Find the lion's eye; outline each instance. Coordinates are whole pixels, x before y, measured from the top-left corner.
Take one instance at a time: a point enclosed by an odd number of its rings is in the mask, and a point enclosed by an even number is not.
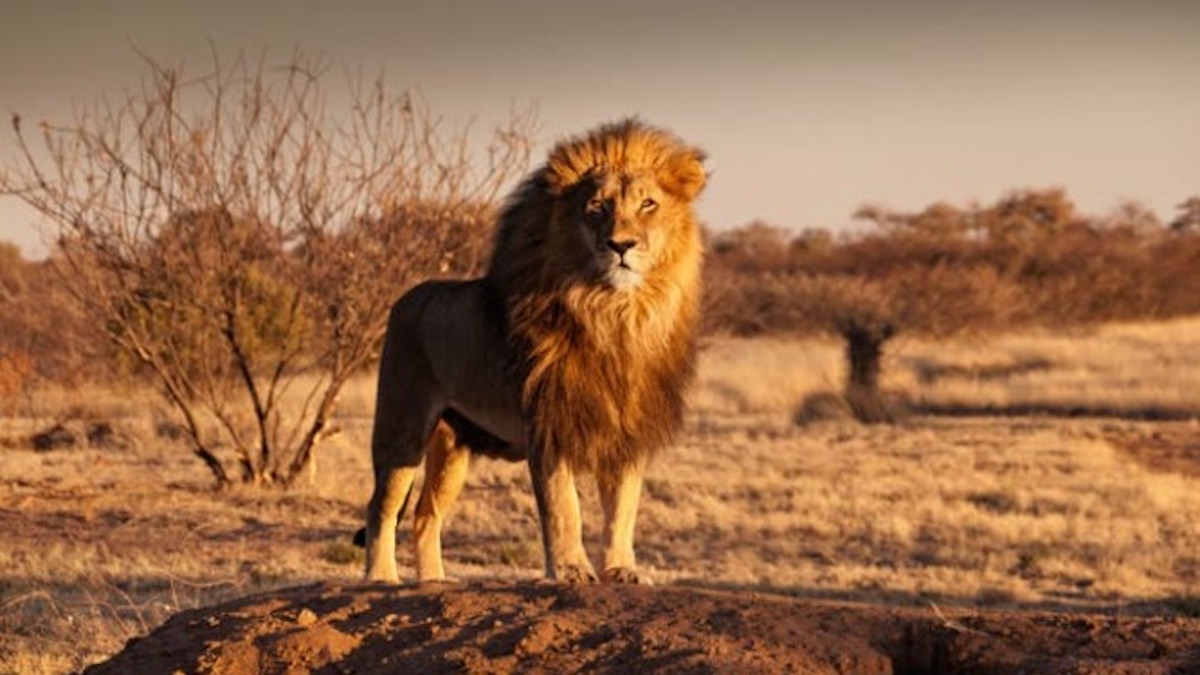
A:
[[[647,198],[642,201],[640,209],[644,212],[652,212],[658,207],[658,203],[654,200],[649,198]]]
[[[606,209],[606,204],[604,200],[597,197],[594,197],[589,199],[586,205],[586,210],[590,213],[601,213]]]

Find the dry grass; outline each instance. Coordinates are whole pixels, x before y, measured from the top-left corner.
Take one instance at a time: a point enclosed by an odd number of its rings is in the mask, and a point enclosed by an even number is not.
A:
[[[784,417],[806,398],[816,393],[840,388],[845,369],[840,344],[831,340],[812,340],[802,341],[771,338],[722,338],[706,344],[698,369],[696,385],[691,392],[689,410],[696,416],[712,419],[756,415],[784,413]]]
[[[1151,470],[1108,441],[1115,435],[1148,436],[1157,432],[1200,435],[1194,425],[1104,419],[911,417],[901,425],[866,427],[842,420],[796,426],[792,415],[806,399],[838,388],[842,371],[840,346],[832,342],[718,340],[705,351],[685,436],[651,467],[639,529],[641,565],[655,581],[848,597],[871,601],[937,599],[939,603],[1040,605],[1182,611],[1200,592],[1200,477]],[[75,670],[116,650],[178,609],[203,605],[226,597],[315,579],[356,580],[362,557],[346,545],[371,489],[367,447],[374,382],[364,377],[347,388],[338,409],[343,432],[322,448],[315,482],[291,493],[238,489],[212,494],[206,470],[182,449],[152,434],[153,405],[131,392],[40,400],[42,421],[71,414],[104,416],[139,441],[124,447],[32,452],[20,439],[32,425],[27,419],[0,421],[0,557],[0,673],[58,673]],[[1193,407],[1200,364],[1191,359],[1200,322],[1109,328],[1078,336],[1005,336],[987,344],[929,345],[902,342],[892,358],[889,384],[912,398],[964,406],[1015,401]],[[479,460],[448,528],[445,547],[450,575],[530,578],[541,571],[535,507],[524,466]],[[597,500],[589,485],[583,502],[591,548],[598,543]],[[1001,367],[1028,360],[1043,364],[1034,369]],[[411,570],[411,554],[402,547],[401,564]]]
[[[901,429],[835,426],[788,434],[740,439],[705,437],[687,458],[673,457],[670,475],[653,477],[644,522],[645,530],[672,532],[663,557],[694,561],[690,570],[665,565],[667,578],[838,594],[859,591],[986,602],[1063,603],[1153,599],[1196,590],[1200,503],[1194,479],[1149,473],[1114,451],[1093,428],[1052,423],[922,422]],[[725,474],[718,480],[699,476],[708,457],[721,457]],[[655,552],[643,538],[643,554]]]
[[[1041,332],[1007,335],[990,340],[968,339],[946,343],[902,342],[896,347],[890,385],[907,393],[914,402],[946,410],[991,408],[1002,411],[1011,408],[1085,412],[1090,411],[1138,417],[1200,417],[1200,369],[1195,358],[1200,351],[1200,319],[1191,318],[1169,322],[1108,325],[1073,336]]]

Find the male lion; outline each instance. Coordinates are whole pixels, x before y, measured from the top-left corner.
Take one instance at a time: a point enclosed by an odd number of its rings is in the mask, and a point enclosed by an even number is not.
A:
[[[395,528],[423,455],[426,459],[426,478],[417,507],[413,538],[419,579],[444,579],[439,530],[463,485],[471,453],[528,461],[540,517],[547,577],[577,582],[599,580],[583,546],[575,473],[595,474],[605,517],[602,578],[608,581],[636,583],[633,528],[647,457],[666,444],[681,422],[682,392],[694,369],[702,251],[700,235],[691,206],[706,181],[702,153],[667,132],[627,119],[557,144],[544,165],[529,175],[510,198],[501,215],[489,268],[484,278],[460,282],[427,282],[406,293],[391,310],[380,369],[372,445],[375,485],[366,515],[366,578],[396,582]]]

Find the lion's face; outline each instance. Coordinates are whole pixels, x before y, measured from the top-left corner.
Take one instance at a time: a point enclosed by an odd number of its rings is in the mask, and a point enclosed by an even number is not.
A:
[[[587,254],[583,257],[594,280],[617,290],[637,289],[658,262],[677,218],[672,217],[677,205],[674,197],[662,188],[654,176],[646,173],[614,172],[601,171],[582,183],[571,200],[570,217],[579,244]]]
[[[631,301],[644,310],[654,303],[669,309],[651,313],[668,326],[682,293],[689,296],[698,289],[702,247],[692,206],[706,183],[703,151],[683,144],[670,134],[630,119],[563,141],[552,149],[545,165],[529,176],[503,214],[487,277],[500,292],[518,299],[545,298],[564,292],[591,308],[580,312],[593,314],[600,308],[614,308],[614,321],[627,314]]]

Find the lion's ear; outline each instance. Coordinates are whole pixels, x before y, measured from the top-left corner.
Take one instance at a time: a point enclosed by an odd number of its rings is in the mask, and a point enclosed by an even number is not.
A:
[[[664,167],[660,180],[663,189],[681,199],[688,201],[694,200],[705,186],[707,176],[704,165],[705,153],[692,147],[673,156]]]

